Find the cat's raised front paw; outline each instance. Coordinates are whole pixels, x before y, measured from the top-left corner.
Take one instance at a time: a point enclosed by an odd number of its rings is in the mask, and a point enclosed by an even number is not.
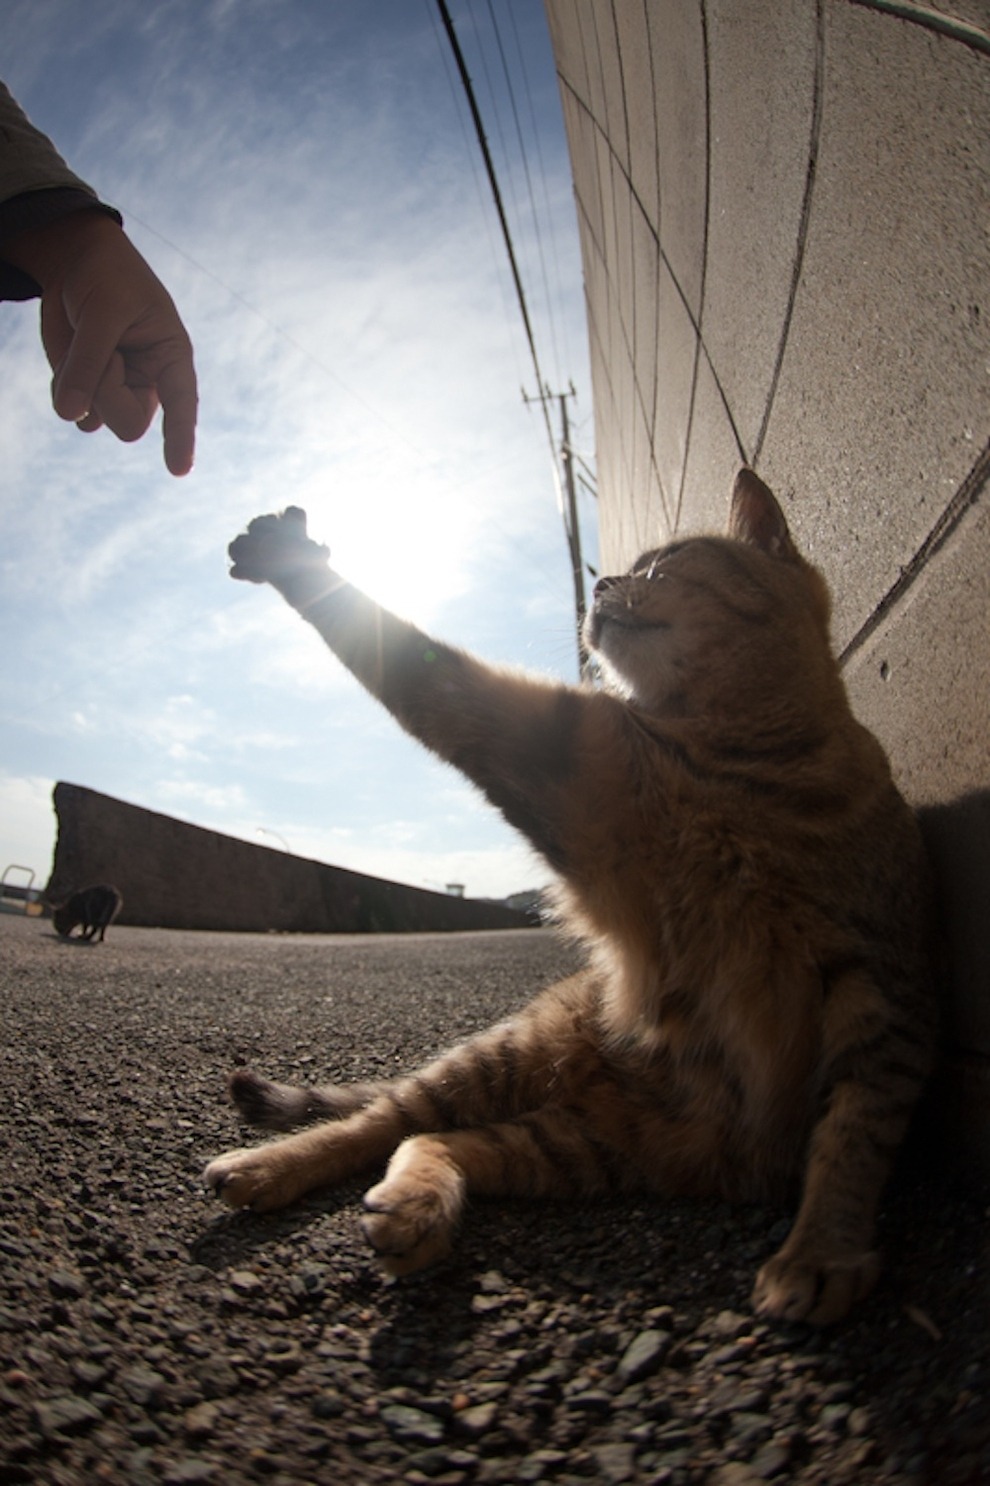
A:
[[[228,553],[233,565],[230,574],[233,578],[257,583],[270,582],[274,584],[302,569],[325,566],[329,555],[329,548],[308,538],[306,528],[306,513],[301,508],[289,506],[283,513],[258,516],[249,523],[247,530],[230,543]]]
[[[278,1210],[292,1203],[305,1189],[291,1163],[284,1158],[276,1143],[269,1145],[230,1151],[211,1161],[203,1173],[204,1182],[228,1205],[236,1209],[247,1208],[258,1213]]]
[[[365,1193],[362,1230],[388,1274],[398,1276],[410,1274],[442,1260],[451,1250],[464,1199],[464,1179],[458,1169],[431,1148],[429,1137],[412,1137],[398,1150],[383,1181]]]
[[[770,1259],[758,1272],[751,1300],[758,1315],[783,1322],[805,1321],[818,1325],[829,1325],[841,1319],[872,1290],[880,1272],[879,1256],[872,1252],[834,1259],[791,1257],[782,1252]]]

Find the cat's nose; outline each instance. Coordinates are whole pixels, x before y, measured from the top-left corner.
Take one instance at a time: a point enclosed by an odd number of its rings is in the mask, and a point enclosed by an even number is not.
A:
[[[593,592],[595,598],[599,597],[609,589],[617,584],[622,580],[618,577],[606,576],[600,578],[596,583]]]

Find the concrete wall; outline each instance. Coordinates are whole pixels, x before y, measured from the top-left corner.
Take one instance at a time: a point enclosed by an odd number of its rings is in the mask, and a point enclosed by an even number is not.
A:
[[[120,923],[169,928],[301,932],[395,932],[519,928],[530,922],[524,915],[497,904],[431,892],[362,875],[221,835],[126,803],[73,784],[57,783],[53,795],[59,827],[53,869],[45,894],[56,903],[78,888],[106,881],[118,887],[125,898]]]
[[[990,92],[990,2],[917,5],[863,0],[546,0],[571,150],[585,271],[595,402],[603,564],[614,571],[673,532],[722,527],[733,474],[742,462],[755,466],[781,497],[798,544],[825,570],[835,593],[834,637],[856,712],[885,742],[904,793],[920,807],[942,881],[953,960],[950,1024],[957,1087],[966,1084],[968,1120],[982,1119],[981,1149],[990,1152],[990,560],[987,231]]]

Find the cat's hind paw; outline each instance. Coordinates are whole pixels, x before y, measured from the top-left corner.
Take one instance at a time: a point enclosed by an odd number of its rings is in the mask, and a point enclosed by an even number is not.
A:
[[[834,1259],[790,1257],[779,1252],[758,1271],[751,1301],[757,1314],[765,1318],[785,1322],[805,1321],[817,1325],[830,1325],[840,1320],[871,1291],[879,1275],[881,1266],[879,1257],[874,1251]]]
[[[229,543],[228,554],[232,563],[230,574],[231,578],[257,583],[270,582],[277,585],[279,581],[303,569],[325,566],[329,555],[329,548],[311,540],[307,535],[305,510],[291,505],[281,513],[258,516],[249,523],[247,530]]]
[[[290,1130],[312,1118],[308,1111],[308,1094],[306,1089],[274,1082],[247,1068],[236,1070],[229,1079],[228,1089],[240,1117],[248,1125],[273,1130]]]
[[[404,1142],[394,1156],[384,1180],[365,1194],[362,1230],[386,1272],[394,1276],[408,1275],[438,1262],[450,1253],[464,1201],[465,1182],[463,1176],[429,1137],[414,1137]]]

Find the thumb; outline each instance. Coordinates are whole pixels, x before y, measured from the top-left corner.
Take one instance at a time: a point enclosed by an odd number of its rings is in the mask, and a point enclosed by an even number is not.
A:
[[[89,405],[91,400],[80,387],[65,387],[60,384],[60,380],[57,376],[53,384],[53,405],[58,416],[67,421],[79,423],[86,417],[90,410]]]

